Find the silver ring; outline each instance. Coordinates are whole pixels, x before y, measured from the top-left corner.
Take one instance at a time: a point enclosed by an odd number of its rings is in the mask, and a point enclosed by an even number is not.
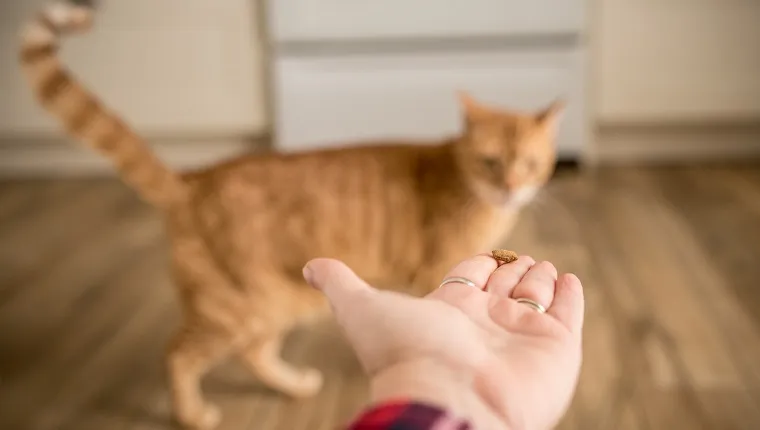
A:
[[[462,277],[448,277],[450,278],[446,278],[439,284],[438,288],[439,288],[446,284],[451,283],[461,283],[473,288],[479,289],[474,282],[466,278]]]
[[[517,297],[516,302],[527,305],[531,307],[535,310],[542,314],[546,313],[546,309],[540,304],[530,299],[526,298],[518,298]]]

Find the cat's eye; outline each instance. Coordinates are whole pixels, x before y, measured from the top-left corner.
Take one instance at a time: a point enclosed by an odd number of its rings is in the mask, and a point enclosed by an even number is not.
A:
[[[499,172],[501,169],[501,159],[494,157],[484,157],[479,160],[484,168],[492,172]]]

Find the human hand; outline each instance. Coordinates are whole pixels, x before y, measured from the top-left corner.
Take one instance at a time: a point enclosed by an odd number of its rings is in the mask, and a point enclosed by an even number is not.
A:
[[[372,288],[340,261],[316,258],[303,269],[306,280],[325,293],[345,334],[370,378],[373,402],[400,399],[414,400],[436,404],[472,421],[478,429],[544,429],[554,427],[567,409],[576,385],[581,363],[581,336],[584,304],[581,282],[573,275],[558,276],[554,266],[547,262],[536,264],[530,257],[522,256],[515,262],[498,267],[492,256],[480,255],[464,261],[451,270],[445,278],[462,277],[472,280],[476,288],[460,283],[448,283],[422,299]],[[515,298],[529,298],[547,309],[545,315],[526,305],[516,302]]]

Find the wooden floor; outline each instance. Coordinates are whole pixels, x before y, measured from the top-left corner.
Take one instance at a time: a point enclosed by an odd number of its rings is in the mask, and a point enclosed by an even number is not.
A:
[[[760,429],[760,166],[718,167],[626,169],[560,174],[546,194],[525,216],[508,247],[557,264],[561,271],[574,271],[585,283],[588,304],[584,364],[579,390],[561,429]],[[138,202],[134,194],[119,183],[106,180],[58,180],[0,183],[0,428],[9,430],[170,429],[161,357],[165,342],[179,316],[168,276],[161,225],[153,210]],[[353,357],[330,322],[293,335],[284,354],[294,362],[315,364],[326,372],[327,382],[323,395],[308,401],[290,401],[263,389],[235,362],[220,367],[205,380],[208,395],[224,409],[223,429],[260,430],[334,429],[362,407],[366,398],[366,383]]]

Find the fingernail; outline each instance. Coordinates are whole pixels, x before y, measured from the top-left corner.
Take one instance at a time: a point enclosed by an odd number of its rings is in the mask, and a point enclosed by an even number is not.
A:
[[[312,279],[313,281],[313,272],[308,263],[303,267],[302,272],[304,278],[307,283],[313,286]]]

